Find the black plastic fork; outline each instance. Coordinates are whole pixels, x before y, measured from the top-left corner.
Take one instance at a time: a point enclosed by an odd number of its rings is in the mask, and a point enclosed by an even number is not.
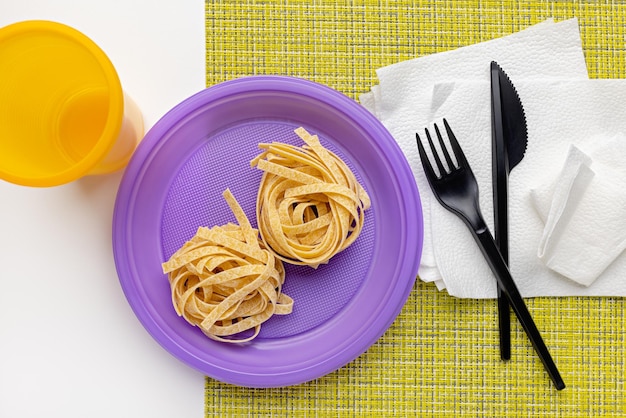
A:
[[[452,159],[438,127],[434,125],[440,151],[435,146],[428,129],[425,130],[427,141],[437,168],[438,174],[434,169],[418,134],[416,136],[421,161],[429,184],[436,198],[445,208],[459,216],[469,228],[473,235],[512,308],[555,386],[559,390],[564,389],[565,385],[536,325],[531,316],[503,258],[502,257],[484,220],[479,207],[479,191],[477,182],[469,164],[458,142],[447,121],[443,121],[456,164]]]

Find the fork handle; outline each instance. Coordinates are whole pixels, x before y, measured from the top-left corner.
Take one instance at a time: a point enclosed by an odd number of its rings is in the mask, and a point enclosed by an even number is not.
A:
[[[484,227],[477,230],[472,229],[473,234],[496,279],[533,346],[555,386],[559,390],[565,389],[565,385],[544,341],[513,279],[507,266],[498,249],[488,228]]]

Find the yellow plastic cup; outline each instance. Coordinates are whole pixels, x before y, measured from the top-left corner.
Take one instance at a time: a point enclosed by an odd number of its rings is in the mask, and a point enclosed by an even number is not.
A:
[[[144,132],[142,116],[137,106],[123,91],[117,72],[108,57],[95,43],[82,33],[66,25],[48,21],[24,21],[0,28],[0,178],[16,184],[41,187],[65,184],[86,175],[111,173],[125,167]]]

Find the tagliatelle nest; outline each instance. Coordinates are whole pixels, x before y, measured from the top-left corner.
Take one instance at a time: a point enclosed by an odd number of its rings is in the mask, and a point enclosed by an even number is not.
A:
[[[174,307],[179,316],[183,316],[190,324],[198,326],[210,338],[218,341],[239,343],[249,341],[258,335],[262,323],[275,314],[282,315],[291,313],[294,300],[281,292],[285,274],[282,262],[261,245],[257,230],[252,228],[250,222],[230,191],[226,189],[224,196],[240,225],[230,224],[210,228],[200,227],[194,237],[186,243],[162,265],[163,272],[168,274]],[[225,338],[249,330],[254,330],[251,336],[240,338]]]
[[[264,152],[251,161],[251,165],[264,171],[258,192],[256,215],[261,238],[266,246],[285,262],[316,267],[329,261],[332,257],[352,244],[360,234],[364,221],[364,211],[370,207],[370,198],[347,165],[335,154],[322,146],[316,135],[311,135],[302,127],[294,131],[307,144],[301,147],[280,143],[258,144]]]

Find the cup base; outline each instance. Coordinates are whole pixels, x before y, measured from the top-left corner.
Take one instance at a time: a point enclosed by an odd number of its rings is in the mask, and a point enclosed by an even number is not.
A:
[[[84,90],[73,95],[62,105],[55,129],[55,142],[60,153],[65,156],[69,164],[74,164],[86,157],[100,139],[105,128],[109,111],[109,96],[106,88],[93,88]]]

